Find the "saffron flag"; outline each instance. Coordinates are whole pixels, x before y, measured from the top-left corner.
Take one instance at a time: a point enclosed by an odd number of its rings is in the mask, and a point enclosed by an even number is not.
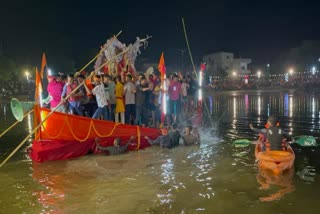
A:
[[[43,51],[41,66],[40,74],[42,79],[43,79],[44,71],[47,64],[46,57],[45,53]]]
[[[162,55],[161,55],[158,67],[159,72],[160,71],[162,79],[166,73],[166,70],[164,57],[164,53],[162,51]]]
[[[41,96],[42,86],[40,74],[37,67],[36,66],[35,75],[35,95],[34,100],[35,98],[34,113],[34,128],[35,128],[39,125],[41,121],[40,114],[40,108]],[[35,134],[35,138],[36,140],[40,139],[40,135],[41,133],[39,129],[38,129]]]
[[[167,85],[166,87],[165,83],[166,67],[165,66],[164,53],[162,52],[159,63],[158,68],[161,74],[161,83],[162,87],[161,96],[162,96],[161,100],[161,123],[163,124],[165,120],[166,114],[167,103],[166,96],[167,98],[166,91]]]
[[[36,66],[35,85],[35,102],[38,104],[40,104],[41,98],[42,87],[41,78],[37,67]]]

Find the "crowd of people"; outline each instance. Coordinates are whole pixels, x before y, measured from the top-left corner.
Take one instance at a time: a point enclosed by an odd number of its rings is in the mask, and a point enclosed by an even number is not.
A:
[[[194,110],[197,104],[196,100],[197,84],[196,80],[189,76],[185,78],[180,74],[175,73],[169,76],[161,83],[159,73],[148,74],[150,75],[140,74],[134,76],[130,73],[113,77],[107,74],[99,74],[93,73],[89,79],[82,74],[54,75],[48,76],[48,98],[44,100],[43,104],[56,111],[81,116],[97,119],[107,120],[125,124],[145,126],[158,128],[162,127],[161,131],[162,135],[157,139],[152,140],[147,137],[149,143],[155,145],[159,145],[164,148],[171,148],[178,145],[181,137],[184,145],[200,144],[200,139],[199,135],[195,129],[192,133],[192,126],[187,126],[185,133],[182,137],[177,129],[177,125],[180,121],[180,115]],[[161,105],[165,98],[167,105],[165,118],[162,113],[164,105]],[[119,146],[118,140],[114,146]]]
[[[147,76],[140,74],[133,76],[129,73],[127,75],[115,76],[94,74],[92,79],[88,79],[82,74],[74,76],[73,74],[66,75],[52,75],[48,77],[48,85],[47,89],[49,96],[45,100],[52,110],[56,107],[56,111],[71,114],[93,118],[113,121],[117,123],[155,127],[159,127],[161,122],[161,114],[163,111],[163,97],[164,95],[167,103],[165,123],[170,124],[178,122],[180,114],[186,112],[193,110],[197,103],[195,100],[197,91],[197,82],[189,76],[185,78],[181,75],[174,73],[164,80],[166,84],[161,84],[160,78],[158,73],[150,74]],[[60,104],[61,100],[65,100],[65,102]]]

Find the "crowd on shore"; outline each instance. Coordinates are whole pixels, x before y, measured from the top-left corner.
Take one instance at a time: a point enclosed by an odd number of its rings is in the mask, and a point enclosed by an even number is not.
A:
[[[219,79],[215,79],[208,84],[208,89],[218,91],[241,90],[259,90],[263,89],[267,90],[274,89],[302,89],[306,91],[311,91],[318,92],[320,84],[320,75],[315,75],[313,76],[299,76],[288,78],[286,81],[283,76],[279,77],[265,78],[250,78],[246,83],[245,79],[228,78],[223,80]]]

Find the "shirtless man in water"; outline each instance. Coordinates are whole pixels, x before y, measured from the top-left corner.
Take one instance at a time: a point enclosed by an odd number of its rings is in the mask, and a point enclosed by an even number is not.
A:
[[[192,134],[192,131],[193,127],[190,125],[188,125],[185,129],[185,135],[182,136],[182,139],[185,146],[193,145],[198,144],[200,144],[200,136],[198,132],[196,131],[195,130]]]

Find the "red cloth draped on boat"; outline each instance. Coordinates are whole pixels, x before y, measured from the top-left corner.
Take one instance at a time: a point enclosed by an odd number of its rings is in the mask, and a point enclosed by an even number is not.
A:
[[[103,140],[108,141],[112,146],[113,139],[118,137],[123,141],[127,141],[132,136],[137,136],[134,145],[129,146],[129,150],[137,150],[149,146],[149,144],[144,137],[148,136],[153,140],[161,134],[158,129],[115,123],[111,121],[99,120],[56,112],[55,112],[44,122],[41,128],[41,138],[38,140],[34,140],[29,155],[34,160],[40,162],[51,160],[60,160],[82,156],[89,153],[96,153],[96,146],[94,142],[95,137],[99,137]],[[40,115],[43,121],[51,111],[47,109],[41,109]]]

